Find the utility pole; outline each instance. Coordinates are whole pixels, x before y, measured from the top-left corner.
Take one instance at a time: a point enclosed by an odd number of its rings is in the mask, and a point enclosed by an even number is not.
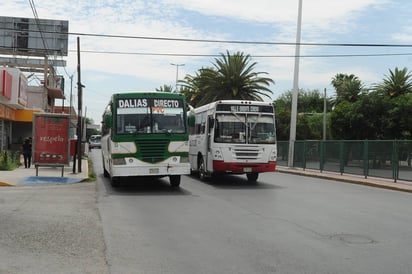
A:
[[[72,112],[71,108],[72,110],[72,91],[73,79],[73,75],[72,75],[68,78],[70,78],[70,83],[71,83],[70,87],[70,91],[69,106],[69,110],[70,124],[71,122]]]
[[[78,84],[77,82],[78,88],[78,112],[77,133],[77,147],[78,167],[78,172],[81,173],[82,171],[81,165],[82,157],[81,153],[82,133],[82,88],[84,87],[81,83],[81,79],[80,58],[80,41],[79,37],[77,37],[77,41],[78,61],[77,69],[78,77]]]
[[[178,64],[170,63],[171,65],[176,66],[176,77],[175,88],[175,92],[178,92],[178,70],[179,66],[183,66],[186,64]]]
[[[296,38],[295,61],[294,70],[294,78],[292,98],[291,114],[290,131],[289,147],[288,160],[288,167],[293,167],[294,159],[294,147],[296,136],[296,131],[297,109],[297,104],[299,88],[298,84],[299,80],[299,71],[300,49],[301,32],[302,12],[302,0],[299,0],[298,13],[297,31]]]

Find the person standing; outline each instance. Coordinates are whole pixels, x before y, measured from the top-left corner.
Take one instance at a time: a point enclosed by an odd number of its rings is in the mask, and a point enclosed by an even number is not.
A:
[[[29,138],[27,138],[24,142],[22,146],[24,161],[25,168],[30,168],[31,164],[32,150],[32,145]]]

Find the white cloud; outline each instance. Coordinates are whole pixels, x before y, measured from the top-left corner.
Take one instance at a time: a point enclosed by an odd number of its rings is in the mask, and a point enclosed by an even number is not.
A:
[[[246,33],[241,37],[237,35],[235,40],[241,39],[250,41],[259,40],[282,42],[295,42],[298,1],[270,0],[225,0],[157,0],[89,1],[85,0],[73,1],[64,0],[60,1],[43,0],[35,2],[39,18],[69,20],[69,31],[79,33],[108,34],[150,37],[233,40],[234,35],[230,29],[224,31],[211,31],[205,19],[210,20],[218,19],[235,27],[239,24],[257,26],[255,31]],[[93,71],[97,76],[81,79],[88,88],[99,90],[101,87],[90,87],[87,81],[94,83],[107,82],[107,73],[130,76],[134,81],[129,83],[131,90],[146,82],[157,83],[152,89],[164,84],[174,85],[176,68],[169,63],[186,63],[184,67],[179,67],[179,75],[192,74],[199,68],[210,65],[214,58],[159,56],[123,54],[100,54],[82,52],[81,57],[82,72]],[[358,19],[371,12],[379,11],[390,0],[350,0],[346,1],[328,0],[303,0],[302,42],[327,42],[357,28]],[[240,51],[252,55],[294,55],[294,46],[238,44],[204,43],[80,36],[81,50],[140,53],[161,53],[216,54],[227,51]],[[376,72],[377,66],[371,65],[363,66],[357,62],[353,64],[344,64],[333,59],[301,59],[300,87],[322,88],[329,84],[332,76],[339,72],[355,73],[364,82],[375,82],[385,71]],[[294,58],[255,58],[258,71],[267,71],[276,83],[274,89],[282,92],[292,87]],[[0,12],[2,16],[33,17],[29,3],[16,0],[9,0],[2,4]],[[77,61],[76,52],[70,52],[68,57],[63,58],[68,62],[67,71],[71,73],[76,71]],[[412,41],[412,28],[397,33],[395,37],[399,41]],[[302,47],[301,54],[324,52],[324,48]],[[70,35],[69,49],[76,50],[76,36]],[[99,111],[94,120],[99,120],[101,111]],[[195,17],[186,18],[188,13]],[[99,73],[106,76],[100,79]],[[142,82],[136,83],[139,78]]]

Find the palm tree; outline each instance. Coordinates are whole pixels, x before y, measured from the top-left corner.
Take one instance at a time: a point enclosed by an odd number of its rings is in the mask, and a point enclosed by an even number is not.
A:
[[[170,85],[163,84],[165,85],[161,86],[160,87],[155,89],[156,91],[161,92],[171,92],[169,93],[173,92],[173,87]]]
[[[412,74],[408,72],[406,67],[401,70],[395,67],[395,71],[389,70],[389,75],[385,75],[385,78],[383,79],[383,83],[376,85],[375,88],[376,90],[385,94],[392,98],[408,93],[412,92]]]
[[[250,100],[263,101],[262,97],[265,96],[269,98],[272,93],[269,87],[274,81],[269,78],[259,76],[267,72],[253,72],[257,63],[251,61],[250,55],[243,55],[243,53],[238,52],[232,55],[227,51],[226,55],[222,53],[220,58],[216,58],[212,68],[201,68],[195,76],[186,76],[183,82],[183,87],[190,90],[194,96],[192,102],[193,107],[200,106],[218,100],[232,99],[245,100]]]
[[[363,86],[359,78],[352,74],[348,75],[349,74],[337,73],[331,82],[336,91],[336,96],[332,103],[336,105],[343,101],[347,101],[352,103],[356,101],[359,97],[359,96],[363,89]]]

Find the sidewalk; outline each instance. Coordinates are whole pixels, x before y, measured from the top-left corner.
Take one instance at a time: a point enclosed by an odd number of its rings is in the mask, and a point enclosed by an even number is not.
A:
[[[82,171],[81,173],[73,173],[73,162],[70,162],[70,166],[64,166],[63,177],[62,176],[62,167],[38,167],[38,176],[36,176],[36,169],[33,164],[30,169],[23,166],[11,171],[0,171],[0,186],[22,186],[27,185],[50,184],[59,184],[76,183],[84,181],[88,178],[88,163],[87,159],[82,159]],[[78,168],[76,165],[76,172],[77,172]]]
[[[277,172],[293,174],[313,177],[326,179],[339,181],[376,187],[400,191],[408,192],[412,193],[412,182],[402,181],[398,181],[396,182],[392,179],[379,178],[373,177],[369,177],[365,179],[364,176],[354,175],[346,173],[342,175],[339,173],[329,172],[325,171],[321,172],[318,170],[307,169],[297,168],[291,168],[283,166],[276,166]]]

